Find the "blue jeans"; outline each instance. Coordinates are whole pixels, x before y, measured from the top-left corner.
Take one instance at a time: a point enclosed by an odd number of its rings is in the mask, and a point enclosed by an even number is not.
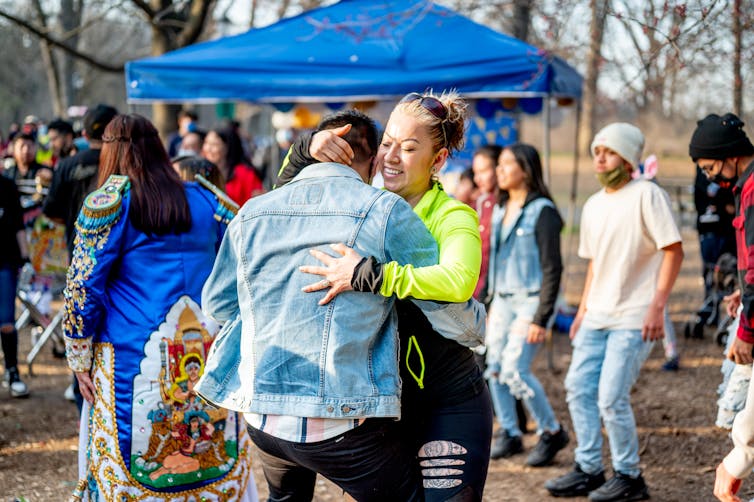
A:
[[[578,444],[575,453],[575,460],[586,473],[595,474],[603,470],[601,450],[602,446],[601,418],[607,432],[614,470],[632,476],[639,475],[638,437],[633,413],[630,402],[630,390],[637,379],[642,365],[651,350],[653,342],[643,342],[640,330],[620,330],[590,329],[582,327],[574,338],[572,359],[565,382],[568,404]]]
[[[18,336],[14,326],[15,320],[15,303],[18,274],[17,267],[1,263],[0,268],[0,343],[4,355],[5,367],[9,369],[17,366],[18,340]]]
[[[487,335],[487,368],[485,375],[488,381],[495,412],[502,429],[512,436],[521,436],[516,410],[516,399],[521,399],[529,412],[537,423],[538,435],[545,431],[557,431],[560,427],[542,385],[531,370],[533,360],[541,344],[531,344],[526,341],[529,326],[539,303],[538,296],[524,296],[496,297],[489,308]]]
[[[15,303],[18,275],[18,271],[17,267],[0,263],[0,326],[10,325],[14,325],[15,319]]]

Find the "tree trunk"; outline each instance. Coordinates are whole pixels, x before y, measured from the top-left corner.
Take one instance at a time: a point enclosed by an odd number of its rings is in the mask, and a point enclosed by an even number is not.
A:
[[[591,19],[590,24],[590,42],[582,99],[582,106],[581,121],[578,146],[581,151],[589,154],[589,146],[596,132],[598,83],[599,71],[602,57],[601,48],[609,0],[590,0]]]
[[[742,14],[741,5],[741,0],[734,0],[733,5],[733,26],[734,44],[733,75],[734,79],[733,88],[733,97],[734,113],[738,116],[743,119],[743,92],[741,68],[742,38],[742,27],[741,18]]]
[[[67,0],[60,0],[59,24],[65,37],[66,43],[75,49],[78,45],[79,37],[77,31],[81,24],[82,8],[81,1]],[[66,107],[79,102],[76,84],[76,69],[75,60],[70,54],[60,52],[57,59],[60,63],[61,89]]]
[[[254,28],[257,8],[257,0],[251,0],[250,11],[250,15],[249,28]]]
[[[152,108],[153,122],[159,133],[164,143],[166,143],[169,134],[177,128],[176,118],[180,109],[180,105],[161,103],[153,103]],[[155,56],[163,54],[176,48],[173,41],[168,34],[158,28],[153,26],[152,31],[151,53]]]
[[[63,103],[61,89],[60,74],[56,59],[51,46],[44,38],[39,40],[41,56],[45,69],[54,115],[58,117],[64,116],[65,104]],[[45,30],[48,28],[46,15],[42,7],[40,0],[34,0],[33,5],[38,22]]]
[[[525,42],[528,40],[529,27],[531,23],[532,0],[515,0],[514,5],[512,35],[516,38]]]

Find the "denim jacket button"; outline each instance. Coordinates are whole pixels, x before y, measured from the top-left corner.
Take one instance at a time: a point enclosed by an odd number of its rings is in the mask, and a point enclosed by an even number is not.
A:
[[[334,410],[333,406],[329,405],[331,406],[327,406],[327,411],[330,413],[332,413]]]
[[[351,409],[349,406],[345,405],[343,407],[342,405],[341,411],[344,413],[348,413],[352,410]]]

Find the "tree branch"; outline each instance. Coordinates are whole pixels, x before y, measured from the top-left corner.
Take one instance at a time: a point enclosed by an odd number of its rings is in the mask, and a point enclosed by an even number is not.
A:
[[[124,71],[124,64],[118,65],[113,65],[99,61],[88,55],[77,50],[58,40],[51,36],[45,31],[18,17],[4,11],[0,8],[0,17],[4,18],[14,23],[50,44],[56,46],[72,56],[81,60],[98,69],[108,72],[119,73]]]
[[[204,27],[207,16],[210,9],[211,0],[193,0],[189,11],[188,20],[178,36],[177,41],[178,47],[184,47],[194,43],[199,37]]]
[[[142,10],[147,16],[150,21],[153,20],[157,13],[156,13],[146,1],[142,0],[132,0],[132,3]]]

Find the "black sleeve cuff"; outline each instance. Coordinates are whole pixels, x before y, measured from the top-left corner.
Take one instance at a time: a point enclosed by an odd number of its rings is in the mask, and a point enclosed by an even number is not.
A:
[[[300,173],[306,166],[319,162],[308,154],[308,152],[312,136],[311,132],[300,136],[291,147],[288,156],[288,161],[281,170],[279,174],[276,186],[280,187],[288,183]]]
[[[374,295],[379,293],[383,280],[383,265],[374,258],[370,256],[361,260],[354,269],[351,284],[354,291],[367,292],[372,292]]]

